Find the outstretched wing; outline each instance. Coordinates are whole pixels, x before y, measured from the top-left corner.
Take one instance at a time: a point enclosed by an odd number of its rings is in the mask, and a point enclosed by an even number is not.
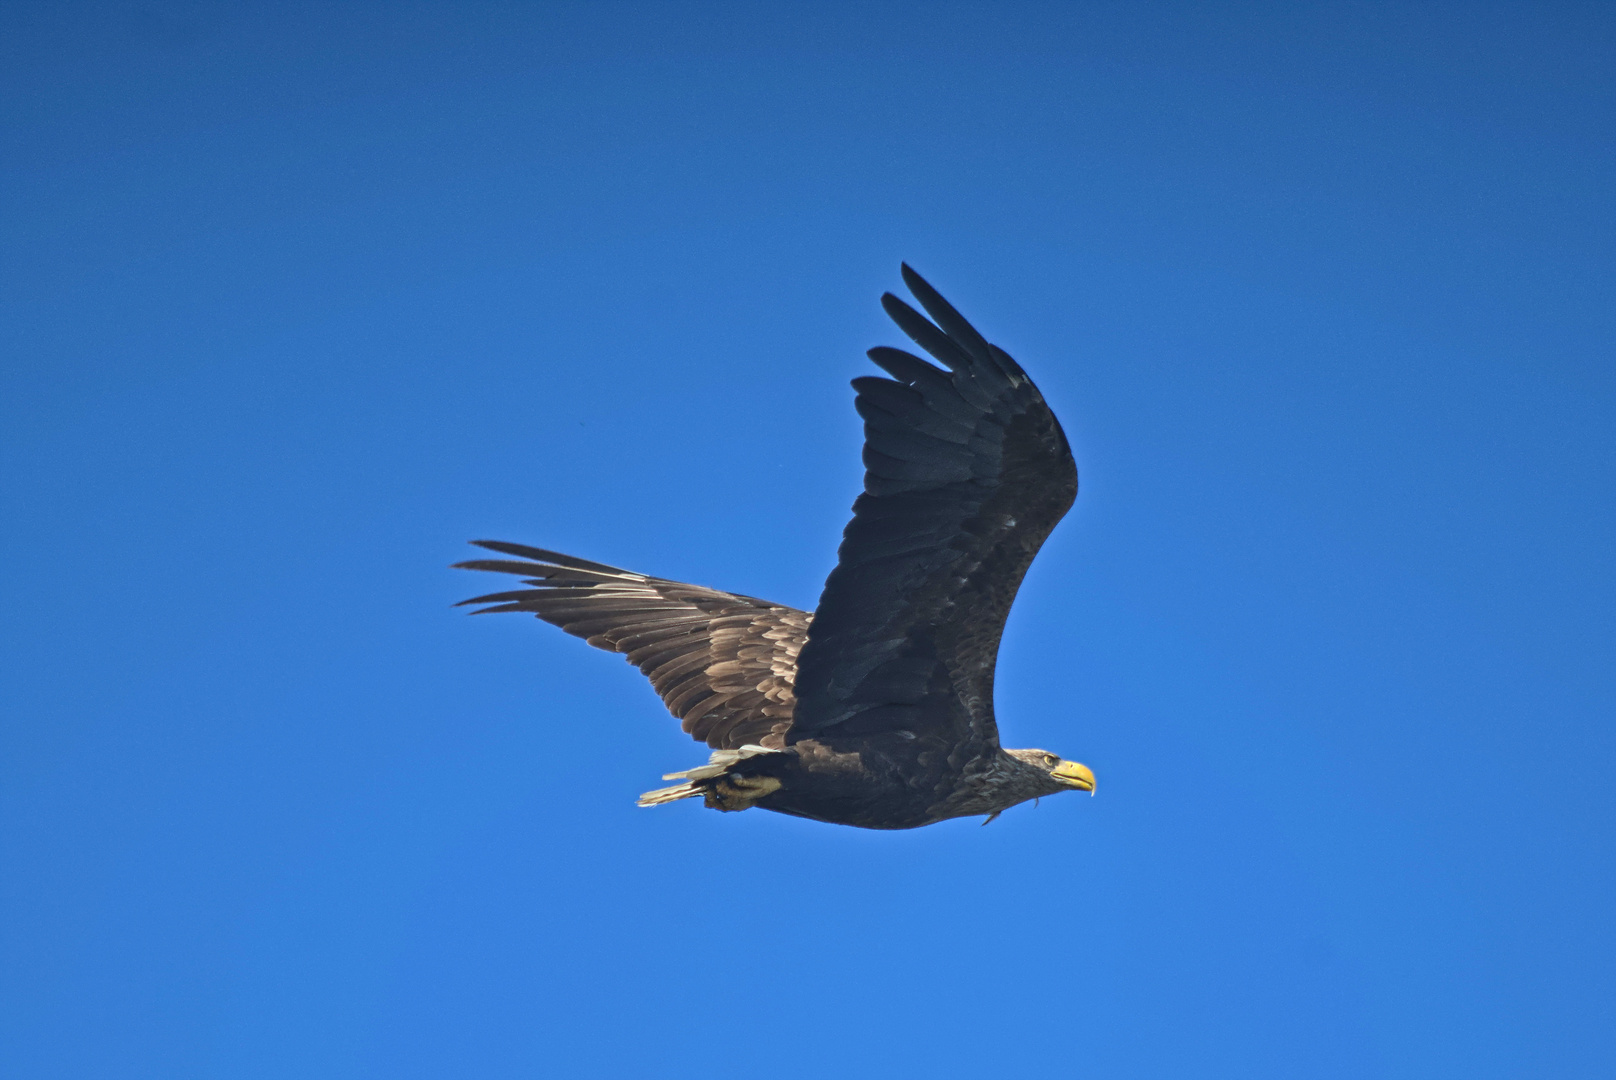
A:
[[[916,273],[904,265],[903,278],[932,321],[888,293],[882,305],[902,330],[949,371],[895,348],[873,348],[867,355],[894,378],[855,378],[856,408],[865,421],[865,481],[799,661],[796,717],[789,740],[896,731],[949,745],[997,746],[992,703],[994,669],[1002,628],[1021,581],[1041,544],[1075,499],[1078,475],[1066,438],[1039,391],[1013,359],[987,341]]]
[[[758,599],[643,575],[545,550],[495,541],[476,541],[477,546],[525,560],[483,559],[455,564],[460,568],[520,575],[528,588],[490,594],[461,603],[493,605],[476,612],[529,612],[601,649],[622,653],[650,679],[668,709],[682,721],[683,730],[716,749],[735,749],[751,743],[780,749],[793,716],[796,661],[812,617],[809,613]]]

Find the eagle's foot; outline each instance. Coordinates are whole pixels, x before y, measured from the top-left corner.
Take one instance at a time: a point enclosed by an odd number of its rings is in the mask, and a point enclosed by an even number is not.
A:
[[[750,777],[727,774],[717,778],[706,790],[704,800],[706,807],[726,812],[736,812],[748,809],[759,800],[779,789],[782,785],[779,779],[763,776]]]

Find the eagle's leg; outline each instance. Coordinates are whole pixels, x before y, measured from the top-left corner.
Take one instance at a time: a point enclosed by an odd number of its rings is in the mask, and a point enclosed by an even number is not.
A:
[[[704,801],[707,807],[725,812],[735,812],[748,809],[760,799],[782,787],[780,779],[764,776],[749,777],[730,774],[725,774],[715,779],[706,789]]]
[[[701,796],[708,807],[730,812],[747,809],[756,802],[781,787],[781,782],[773,777],[736,775],[728,771],[743,762],[764,755],[781,754],[779,750],[749,744],[736,749],[714,750],[707,765],[686,771],[666,774],[663,778],[682,780],[680,784],[644,793],[639,797],[639,806],[651,806]]]

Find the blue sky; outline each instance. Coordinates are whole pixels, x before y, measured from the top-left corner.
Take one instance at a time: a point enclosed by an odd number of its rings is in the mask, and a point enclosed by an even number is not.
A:
[[[19,1078],[692,1077],[765,1068],[769,1076],[1594,1077],[1616,1070],[1613,491],[1616,20],[1606,5],[706,4],[12,4],[0,11],[0,364],[0,1071]],[[998,708],[1006,738],[1090,763],[1100,793],[889,836],[752,813],[636,809],[634,795],[704,757],[625,664],[527,618],[467,619],[449,606],[486,583],[447,569],[474,536],[510,539],[811,608],[859,483],[859,428],[847,386],[869,345],[902,343],[876,302],[909,260],[1037,379],[1075,444],[1083,492],[1030,574],[1001,655]]]

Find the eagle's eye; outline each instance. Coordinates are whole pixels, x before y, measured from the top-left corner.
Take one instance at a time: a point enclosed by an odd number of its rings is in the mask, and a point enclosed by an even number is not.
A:
[[[1052,768],[1060,764],[1061,760],[1057,755],[1049,754],[1045,754],[1045,762],[1047,767]]]

